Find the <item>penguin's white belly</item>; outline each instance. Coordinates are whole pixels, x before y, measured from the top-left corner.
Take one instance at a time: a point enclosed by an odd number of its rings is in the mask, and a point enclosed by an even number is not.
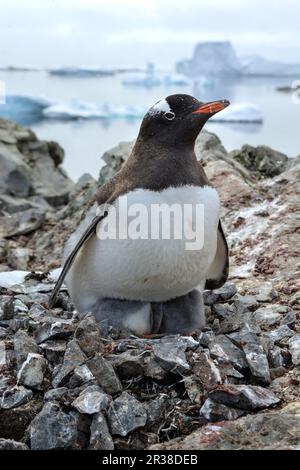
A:
[[[100,299],[105,297],[149,301],[163,301],[183,295],[202,284],[215,255],[217,243],[217,232],[220,205],[217,191],[210,187],[183,186],[179,188],[169,188],[159,192],[139,189],[120,197],[115,203],[118,224],[110,209],[108,217],[101,222],[101,228],[105,222],[110,234],[117,233],[116,239],[94,236],[86,242],[78,254],[67,278],[67,283],[72,298],[79,311],[87,311]],[[145,239],[132,239],[137,237],[135,229],[139,222],[145,223],[145,209],[149,215],[155,206],[163,204],[170,206],[176,203],[175,216],[171,220],[171,227],[168,218],[161,220],[162,230],[166,229],[164,237],[171,233],[171,238],[163,239],[151,225],[151,214],[148,218],[148,225],[139,226],[139,231]],[[181,227],[190,227],[203,233],[203,239],[198,235],[197,246],[192,244],[197,240],[191,240],[191,233],[178,240],[172,229],[180,213]],[[94,216],[94,210],[86,218],[71,237],[66,247],[66,256],[70,252]],[[120,222],[120,211],[124,211],[124,207],[128,207],[129,214],[136,217],[123,218]],[[119,239],[119,229],[124,230],[125,224],[129,232],[126,239]],[[142,217],[138,207],[134,208],[133,204],[143,204]],[[196,217],[196,204],[199,217]],[[111,229],[114,225],[117,231]],[[130,225],[135,218],[136,222]]]

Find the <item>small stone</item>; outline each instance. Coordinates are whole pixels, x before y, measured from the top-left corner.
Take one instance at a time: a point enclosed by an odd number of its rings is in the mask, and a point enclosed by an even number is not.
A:
[[[164,369],[161,366],[153,357],[154,356],[148,356],[146,357],[145,358],[145,364],[144,375],[147,377],[157,380],[162,380],[167,376],[168,372]]]
[[[294,311],[290,311],[284,316],[281,322],[282,325],[288,325],[289,327],[293,327],[295,324],[297,320],[297,317],[295,312]]]
[[[269,367],[268,360],[261,343],[257,335],[249,332],[244,335],[242,345],[243,350],[252,375],[258,384],[265,385],[270,384],[271,380]]]
[[[14,307],[14,314],[17,315],[23,314],[27,314],[29,310],[25,303],[20,300],[21,299],[17,299],[13,301]]]
[[[180,373],[190,370],[190,366],[186,359],[185,351],[187,348],[187,343],[181,340],[177,337],[165,337],[161,341],[152,344],[154,356],[157,361],[166,371],[175,373],[179,372]]]
[[[254,311],[259,305],[259,304],[255,296],[251,295],[249,295],[243,296],[239,294],[235,294],[233,298],[235,307],[236,307],[237,313],[241,315],[250,310],[250,311]]]
[[[208,351],[201,351],[193,356],[194,364],[192,371],[194,375],[195,375],[206,390],[211,390],[217,385],[222,384],[222,378],[220,372],[218,368],[212,359],[211,359]]]
[[[28,402],[32,399],[33,395],[32,391],[25,388],[26,387],[20,386],[16,386],[12,388],[5,390],[5,391],[0,399],[0,409],[9,409],[17,407],[24,404]]]
[[[279,295],[278,294],[273,288],[272,284],[269,282],[264,282],[260,287],[257,295],[256,296],[257,300],[260,302],[270,302],[275,298]]]
[[[80,322],[75,332],[75,336],[81,348],[88,357],[98,352],[102,352],[103,348],[101,339],[101,335],[99,327],[93,315],[86,315]]]
[[[207,398],[204,403],[200,410],[200,417],[204,418],[209,422],[216,422],[230,420],[234,420],[244,415],[246,411],[235,408],[230,407],[223,404],[212,401],[210,398]]]
[[[165,395],[160,395],[155,398],[155,399],[148,401],[147,402],[147,429],[152,429],[155,425],[157,428],[162,421],[165,415],[169,402],[169,397]]]
[[[271,340],[274,344],[279,344],[285,341],[289,338],[294,334],[292,330],[286,325],[283,325],[275,329],[268,333],[265,333],[265,336]]]
[[[237,313],[234,307],[234,306],[227,303],[223,303],[225,304],[215,304],[212,308],[212,310],[213,314],[217,315],[220,319],[228,319]]]
[[[136,377],[143,374],[144,362],[143,358],[137,351],[131,350],[133,351],[126,351],[123,353],[116,355],[111,355],[106,358],[110,361],[119,377],[122,379],[127,379],[132,377]]]
[[[193,374],[192,376],[188,376],[184,378],[184,383],[187,394],[192,403],[201,404],[203,398],[204,392],[204,386],[199,382]]]
[[[98,353],[91,359],[87,363],[87,365],[90,370],[99,384],[103,389],[107,393],[112,395],[118,393],[122,391],[122,385],[114,370],[112,365],[100,354]]]
[[[294,336],[288,341],[289,352],[290,351],[292,357],[292,361],[295,366],[296,366],[300,365],[300,334],[298,334]]]
[[[18,382],[30,388],[37,389],[41,389],[44,377],[44,374],[47,368],[47,362],[45,358],[39,354],[33,353],[29,353],[26,360],[23,363],[19,371],[17,376]]]
[[[239,371],[244,369],[248,367],[244,352],[242,351],[230,341],[227,337],[223,335],[218,335],[212,342],[209,346],[209,349],[212,357],[218,360],[222,361],[229,362]]]
[[[264,328],[272,326],[279,323],[282,319],[282,315],[271,306],[267,306],[265,307],[261,307],[256,310],[254,314],[254,319],[257,324],[261,327]]]
[[[268,360],[270,368],[274,368],[283,367],[284,365],[284,358],[282,353],[282,349],[279,347],[274,345],[268,352]]]
[[[13,300],[11,297],[7,296],[2,296],[0,299],[0,320],[9,320],[13,319],[14,315],[14,307]]]
[[[26,359],[29,353],[38,353],[38,347],[36,343],[32,337],[28,335],[29,334],[22,330],[19,330],[15,333],[14,338],[14,349],[16,356],[18,368],[18,370]]]
[[[30,427],[30,434],[31,450],[67,449],[70,448],[75,444],[77,437],[77,421],[75,413],[68,413],[63,412],[58,404],[50,402],[47,402],[39,414],[32,420]]]
[[[60,321],[62,320],[50,323],[46,323],[42,325],[36,330],[35,335],[36,342],[39,344],[49,340],[58,339],[62,339],[67,338],[73,334],[74,330],[74,325],[68,321]]]
[[[93,414],[106,410],[109,404],[109,396],[103,393],[98,386],[89,386],[73,401],[72,406],[76,408],[80,413],[87,414]]]
[[[26,271],[27,270],[29,259],[30,261],[31,252],[28,248],[24,247],[16,247],[16,248],[9,250],[8,256],[7,259],[9,264],[12,269],[24,270]]]
[[[211,330],[207,331],[202,331],[199,336],[198,340],[200,345],[204,347],[208,347],[215,337],[215,335],[213,331]]]
[[[214,293],[218,296],[218,300],[221,301],[226,301],[232,298],[237,292],[237,290],[235,284],[231,283],[225,283],[221,288],[214,290]]]
[[[109,426],[112,434],[116,435],[125,436],[136,429],[140,428],[145,426],[147,419],[147,414],[145,409],[143,405],[134,397],[127,392],[123,392],[117,399],[113,401],[108,411],[108,416]]]
[[[74,340],[69,341],[64,357],[63,363],[59,368],[54,375],[52,382],[53,387],[56,388],[61,386],[65,384],[69,379],[71,374],[75,368],[85,363],[87,359],[85,355],[81,350],[76,339],[72,339]]]
[[[90,382],[94,381],[95,379],[93,375],[87,365],[84,364],[80,366],[75,368],[72,377],[70,378],[69,385],[72,388],[80,386]]]
[[[100,413],[95,414],[92,421],[90,433],[90,439],[89,450],[114,450],[114,444],[110,433],[108,427],[106,420],[102,412],[98,412]]]
[[[4,439],[0,438],[0,450],[29,450],[28,446],[25,444],[21,442],[18,442],[14,440],[10,439]]]
[[[216,291],[204,291],[203,294],[203,300],[205,305],[210,306],[216,303],[218,299],[218,295],[214,292]]]
[[[237,408],[252,411],[250,410],[263,409],[278,404],[280,401],[273,392],[259,386],[245,385],[235,385],[221,385],[209,393],[209,398],[216,402]]]
[[[61,363],[63,359],[66,349],[66,341],[62,340],[50,340],[48,341],[39,345],[39,347],[43,350],[45,357],[46,355],[47,360],[55,364]]]

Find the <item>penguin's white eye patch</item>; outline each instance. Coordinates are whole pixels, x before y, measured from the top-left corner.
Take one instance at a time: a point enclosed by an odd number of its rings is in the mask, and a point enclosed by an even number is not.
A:
[[[175,119],[175,113],[171,111],[168,111],[164,113],[164,117],[168,120],[172,120]]]

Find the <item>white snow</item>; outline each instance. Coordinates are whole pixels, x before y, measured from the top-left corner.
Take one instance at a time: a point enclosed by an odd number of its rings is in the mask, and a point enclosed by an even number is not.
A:
[[[29,274],[31,272],[27,271],[21,271],[15,270],[17,271],[4,272],[0,272],[0,287],[7,288],[9,288],[14,285],[19,284],[24,282],[25,276]]]

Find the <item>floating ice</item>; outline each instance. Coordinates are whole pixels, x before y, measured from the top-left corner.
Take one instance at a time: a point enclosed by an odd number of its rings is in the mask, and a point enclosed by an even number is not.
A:
[[[211,121],[227,122],[256,123],[262,123],[263,119],[261,111],[258,107],[252,104],[246,103],[240,103],[238,104],[234,104],[223,110],[210,118]]]

